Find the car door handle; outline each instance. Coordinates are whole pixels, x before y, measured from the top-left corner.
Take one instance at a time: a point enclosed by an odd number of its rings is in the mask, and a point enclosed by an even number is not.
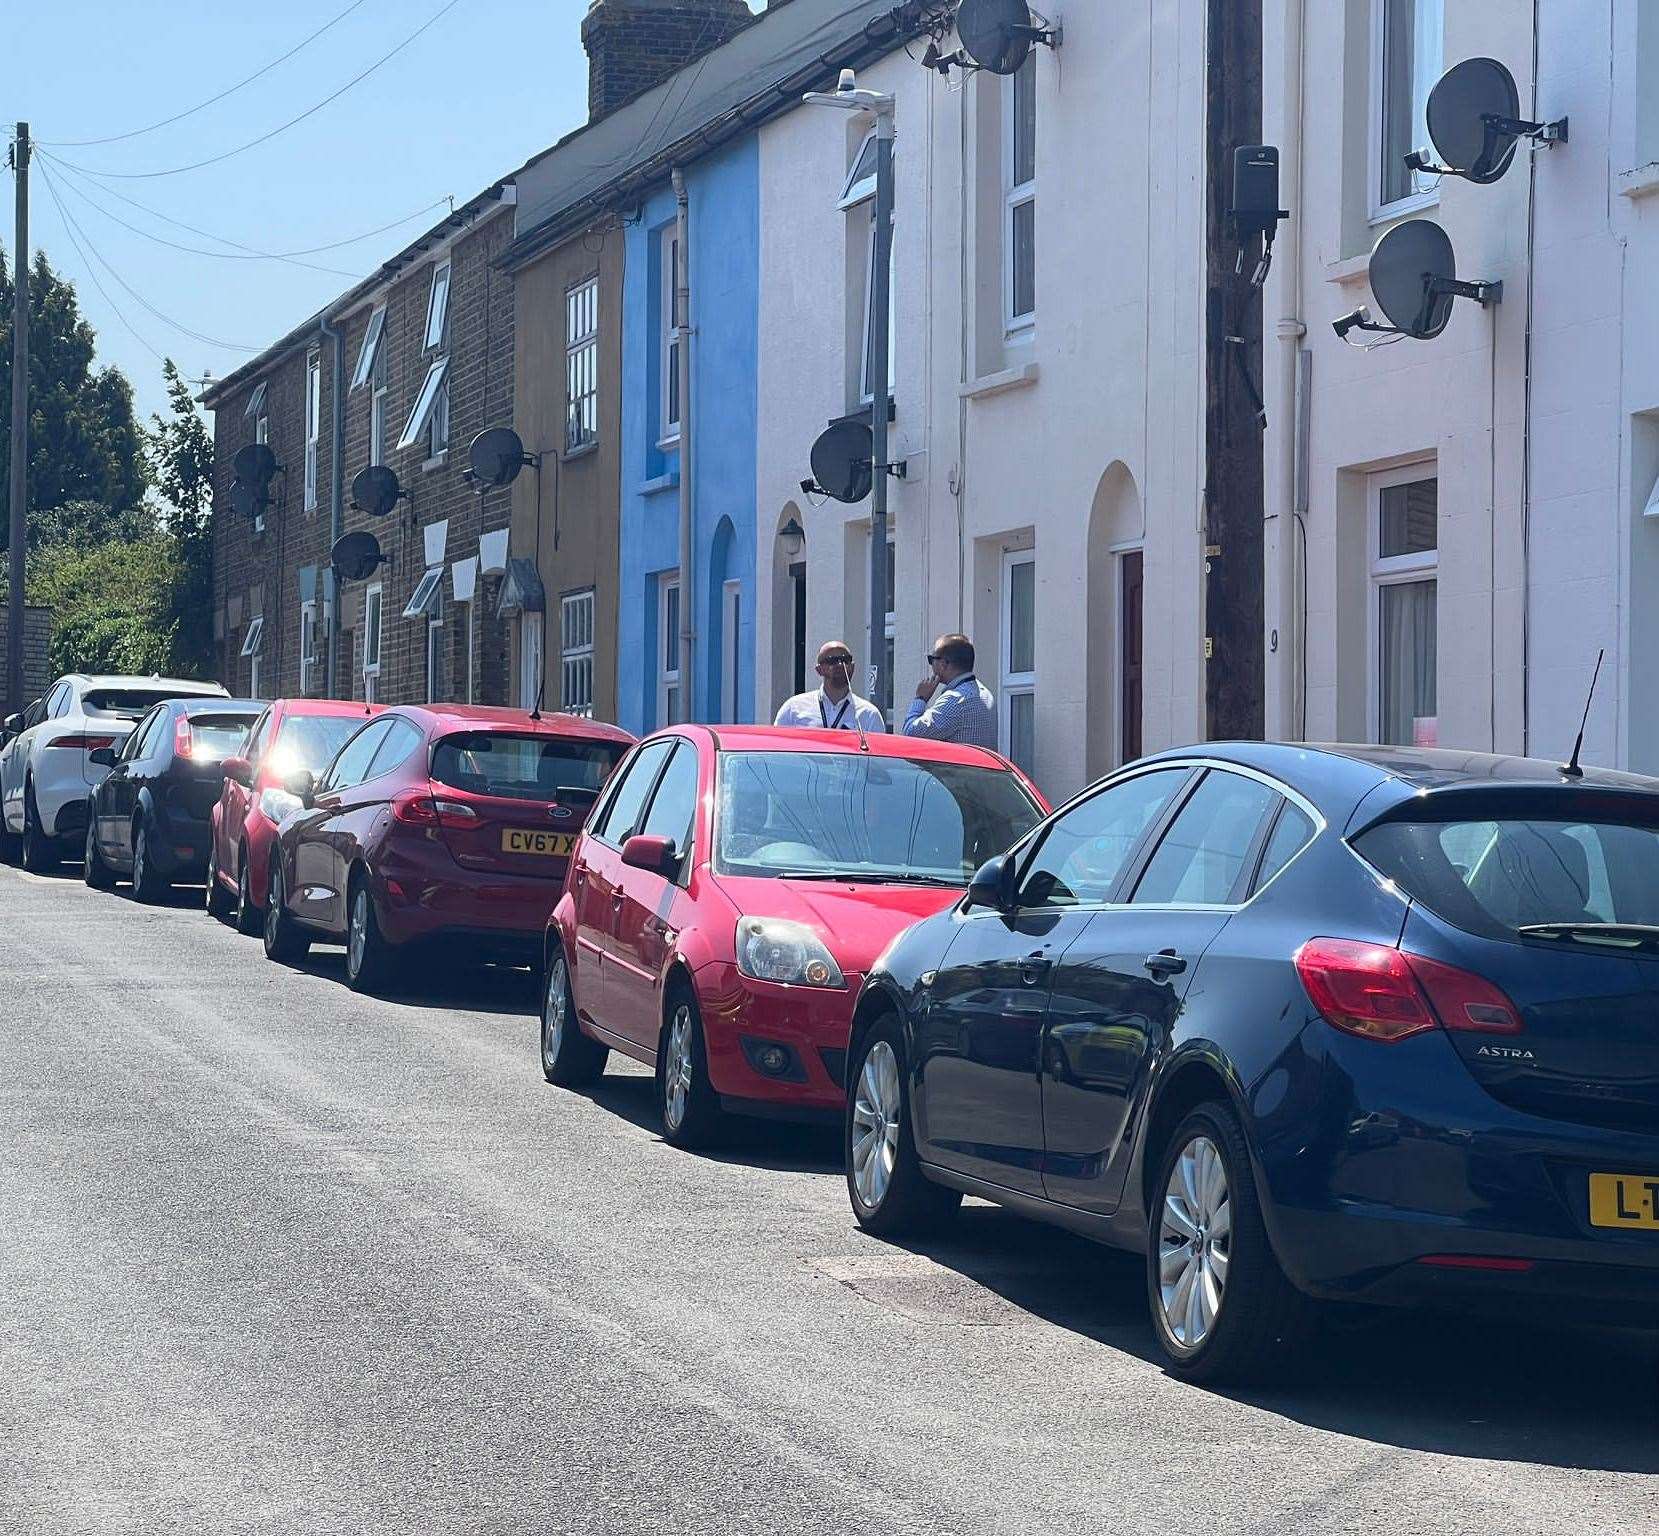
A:
[[[1027,986],[1036,986],[1047,977],[1052,967],[1052,960],[1041,953],[1033,953],[1020,961],[1020,972],[1023,983]]]
[[[1145,957],[1144,968],[1155,977],[1163,979],[1184,973],[1189,963],[1185,957],[1172,950],[1164,950]]]

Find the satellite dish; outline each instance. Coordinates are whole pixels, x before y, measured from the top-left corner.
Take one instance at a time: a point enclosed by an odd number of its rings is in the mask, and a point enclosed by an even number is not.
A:
[[[873,436],[869,423],[861,420],[844,420],[832,424],[817,439],[811,451],[811,466],[814,479],[825,494],[838,501],[851,504],[864,500],[872,492]]]
[[[230,494],[232,508],[237,515],[251,521],[261,515],[268,501],[264,488],[239,478],[232,483]]]
[[[342,581],[353,581],[365,579],[386,559],[375,536],[365,531],[356,531],[344,535],[334,544],[331,555],[331,563],[338,579]]]
[[[515,479],[527,460],[522,440],[511,428],[498,427],[484,430],[474,439],[469,452],[470,465],[474,476],[487,488],[507,486]]]
[[[381,517],[392,511],[403,494],[396,473],[385,465],[372,465],[360,472],[352,481],[351,500],[353,507]]]
[[[1511,72],[1500,62],[1490,58],[1472,58],[1455,65],[1434,85],[1427,102],[1427,128],[1436,151],[1448,169],[1480,185],[1495,182],[1508,170],[1517,149],[1520,105],[1518,89]]]
[[[1414,219],[1394,226],[1379,239],[1370,258],[1369,273],[1370,287],[1378,305],[1392,326],[1416,339],[1430,339],[1439,335],[1450,321],[1454,292],[1443,285],[1456,282],[1455,252],[1445,231],[1430,219]]]
[[[273,451],[265,443],[246,444],[236,452],[233,461],[234,474],[238,480],[263,485],[269,481],[275,473],[277,465]]]
[[[1024,64],[1037,33],[1028,5],[1022,0],[962,0],[955,22],[963,51],[971,62],[986,71],[1000,75],[1013,75]]]

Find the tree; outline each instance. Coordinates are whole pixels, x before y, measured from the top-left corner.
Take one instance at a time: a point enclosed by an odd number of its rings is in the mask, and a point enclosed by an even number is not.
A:
[[[146,454],[155,486],[168,503],[162,520],[176,547],[175,582],[170,606],[174,633],[174,665],[187,676],[213,666],[211,514],[214,459],[213,440],[176,365],[168,358],[163,365],[171,416],[152,415],[153,427],[145,431]]]
[[[130,384],[116,368],[94,369],[95,334],[81,315],[73,286],[53,273],[43,252],[36,253],[29,285],[30,337],[29,503],[32,516],[76,502],[99,504],[119,514],[140,504],[148,482],[141,430],[135,416]],[[0,251],[0,400],[10,400],[12,279],[9,267]],[[8,484],[10,453],[9,433],[0,433],[0,484]],[[9,519],[0,521],[0,550],[8,547]]]
[[[30,554],[27,576],[30,601],[51,606],[54,615],[50,653],[52,673],[79,671],[148,674],[175,670],[179,623],[172,609],[180,579],[178,547],[169,533],[157,531],[133,541],[92,544],[62,543]]]

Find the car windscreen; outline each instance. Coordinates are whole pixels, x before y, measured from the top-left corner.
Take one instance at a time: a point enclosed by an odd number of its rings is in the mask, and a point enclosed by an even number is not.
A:
[[[297,771],[304,770],[318,778],[348,739],[364,724],[365,716],[361,714],[320,716],[288,714],[285,718],[267,758],[267,766],[274,777],[281,782]]]
[[[760,876],[843,876],[852,880],[914,880],[964,885],[981,864],[1009,847],[1042,819],[1039,807],[1014,775],[1003,769],[847,753],[783,752],[728,752],[720,756],[715,837],[717,866],[724,873]]]
[[[430,775],[434,781],[471,793],[550,802],[567,790],[580,792],[574,797],[590,801],[626,749],[626,744],[549,735],[525,735],[502,731],[480,731],[455,734],[440,739],[434,747]]]
[[[1555,925],[1567,930],[1601,926],[1645,927],[1659,925],[1659,826],[1629,819],[1505,817],[1482,819],[1397,821],[1374,826],[1353,839],[1356,850],[1411,897],[1453,925],[1493,938],[1513,938],[1521,930]]]
[[[88,715],[108,715],[136,720],[157,704],[180,696],[176,691],[163,689],[125,688],[96,688],[87,691],[82,700],[83,710]]]
[[[235,755],[244,744],[248,731],[259,716],[256,712],[245,714],[191,714],[186,716],[191,740],[190,758],[195,761],[212,761]]]

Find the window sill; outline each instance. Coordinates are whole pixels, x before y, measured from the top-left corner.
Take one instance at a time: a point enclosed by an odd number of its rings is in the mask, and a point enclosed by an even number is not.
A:
[[[1324,277],[1327,282],[1342,285],[1362,283],[1368,279],[1370,252],[1366,253],[1335,262],[1329,262],[1324,264]]]
[[[1437,207],[1440,201],[1440,190],[1436,187],[1387,204],[1372,210],[1368,218],[1368,225],[1375,230]]]
[[[1622,197],[1637,200],[1659,193],[1659,161],[1654,161],[1619,173],[1616,180],[1617,190]]]
[[[641,482],[637,491],[642,495],[652,495],[677,488],[680,482],[679,469],[675,468],[659,476]]]
[[[598,440],[596,439],[573,449],[567,449],[562,458],[562,463],[568,464],[597,453],[599,446]]]
[[[983,399],[1035,385],[1040,377],[1040,365],[1035,362],[1028,362],[959,385],[959,397],[963,399]]]
[[[423,473],[430,473],[446,466],[448,454],[447,449],[439,454],[423,461],[422,468]]]
[[[656,445],[657,451],[664,453],[678,453],[681,440],[680,435],[677,431],[674,435],[658,439]]]

